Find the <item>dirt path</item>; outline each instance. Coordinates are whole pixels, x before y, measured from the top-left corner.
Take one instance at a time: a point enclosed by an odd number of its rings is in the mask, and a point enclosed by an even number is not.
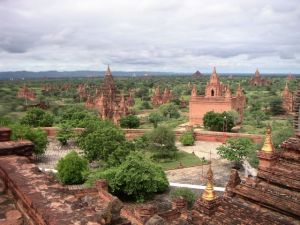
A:
[[[210,159],[210,152],[211,154],[212,167],[214,174],[215,186],[225,187],[230,175],[231,167],[231,163],[226,160],[221,159],[217,153],[216,148],[222,143],[218,142],[207,142],[199,141],[193,146],[188,146],[186,147],[179,144],[181,143],[177,143],[177,147],[181,150],[191,153],[194,152],[199,157],[205,157],[206,159]],[[172,182],[191,184],[203,185],[207,184],[205,178],[208,167],[208,165],[203,165],[205,166],[200,166],[167,171],[166,173],[169,181]]]

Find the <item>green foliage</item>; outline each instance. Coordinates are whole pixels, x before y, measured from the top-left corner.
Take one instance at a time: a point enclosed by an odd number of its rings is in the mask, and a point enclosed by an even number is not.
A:
[[[273,98],[270,102],[270,111],[272,115],[281,115],[285,113],[285,111],[282,105],[282,99],[280,97],[277,97]]]
[[[180,140],[180,141],[182,144],[182,145],[186,146],[190,146],[194,145],[195,139],[194,140],[194,135],[192,131],[189,131],[185,132],[181,135]]]
[[[159,107],[159,110],[164,117],[169,118],[179,118],[180,116],[178,109],[178,106],[173,103],[166,103],[168,104],[164,104]]]
[[[74,132],[73,132],[72,128],[69,127],[65,125],[63,125],[59,131],[58,130],[57,137],[56,135],[58,141],[64,146],[65,145],[67,145],[68,140],[74,136]]]
[[[243,137],[239,138],[231,138],[227,139],[226,143],[222,145],[217,148],[217,153],[223,158],[231,161],[240,162],[252,151],[254,151],[254,146],[253,142],[250,138],[246,138]]]
[[[281,143],[294,135],[294,130],[292,126],[288,126],[290,127],[284,127],[280,129],[273,129],[272,134],[272,138],[273,144],[276,149],[280,149],[280,145]]]
[[[9,118],[0,116],[0,128],[2,126],[3,127],[8,126],[12,124],[13,124],[13,120]]]
[[[39,108],[32,108],[26,112],[26,114],[21,120],[21,124],[27,125],[35,127],[49,127],[53,125],[54,119],[53,115]]]
[[[108,164],[108,166],[114,166],[120,164],[126,157],[130,151],[134,149],[134,144],[130,142],[126,142],[124,134],[122,130],[111,123],[106,121],[101,121],[96,124],[98,125],[92,126],[93,125],[88,126],[87,130],[80,135],[78,139],[78,144],[80,148],[84,151],[85,156],[89,161],[98,160],[102,160]]]
[[[124,197],[125,196],[131,199],[141,202],[150,197],[154,194],[158,192],[162,192],[168,189],[168,181],[164,172],[161,168],[157,166],[149,160],[145,158],[142,154],[132,152],[120,166],[111,168],[107,170],[103,171],[92,172],[89,177],[89,183],[92,183],[99,178],[107,180],[112,193],[120,197]]]
[[[162,113],[157,112],[154,112],[150,113],[148,118],[151,123],[153,124],[154,128],[157,128],[159,122],[163,121],[164,119],[162,115],[160,114]]]
[[[231,130],[234,125],[234,118],[232,114],[232,113],[227,112],[219,113],[211,111],[205,114],[203,118],[204,126],[207,129],[214,131],[227,131],[227,132],[231,131]]]
[[[84,183],[85,179],[84,178],[84,174],[88,169],[88,164],[87,160],[79,156],[75,151],[72,151],[65,156],[65,157],[60,159],[57,165],[58,175],[59,180],[64,184],[80,184]]]
[[[48,141],[46,132],[39,128],[34,128],[28,127],[30,126],[15,124],[17,125],[14,125],[10,126],[12,130],[12,140],[15,140],[24,139],[32,141],[35,146],[34,150],[34,154],[39,155],[44,154]]]
[[[148,134],[149,142],[149,150],[153,151],[154,153],[152,157],[153,159],[158,160],[163,159],[174,158],[176,154],[177,149],[175,145],[175,136],[174,132],[170,129],[165,127],[158,127],[154,129]]]
[[[75,128],[76,127],[84,128],[88,126],[92,123],[94,123],[98,120],[100,120],[96,115],[80,107],[69,107],[59,114],[59,123],[67,125],[67,126]]]
[[[170,194],[172,200],[177,198],[180,197],[184,198],[187,202],[188,204],[188,208],[191,208],[196,200],[196,194],[192,191],[190,189],[184,188],[176,188],[171,191]]]
[[[138,128],[140,124],[140,121],[138,117],[134,115],[127,115],[129,116],[122,117],[120,120],[120,126],[123,128]]]
[[[140,106],[139,109],[143,110],[144,109],[152,109],[152,107],[149,102],[150,101],[143,101]]]

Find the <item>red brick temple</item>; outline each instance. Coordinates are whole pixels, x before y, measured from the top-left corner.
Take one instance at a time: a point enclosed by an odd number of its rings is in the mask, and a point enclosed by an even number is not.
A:
[[[173,99],[173,95],[172,92],[169,88],[165,88],[163,93],[162,94],[159,86],[157,87],[156,87],[155,91],[151,99],[152,105],[157,106],[168,103],[169,102]]]
[[[257,69],[254,76],[250,79],[249,84],[252,86],[267,86],[271,84],[272,83],[268,80],[262,78],[260,73],[258,69]]]
[[[33,101],[36,100],[36,96],[34,92],[35,91],[30,90],[26,85],[25,83],[19,90],[17,93],[17,97],[19,98],[23,98],[27,100]]]
[[[283,107],[286,111],[287,113],[291,113],[293,109],[294,100],[293,93],[289,91],[288,85],[287,81],[284,89],[284,90],[282,94],[282,98],[283,102],[282,103]]]
[[[113,77],[109,65],[104,77],[104,83],[100,91],[96,90],[96,95],[93,99],[91,96],[88,96],[85,106],[90,109],[93,108],[99,112],[99,116],[103,119],[111,119],[114,123],[118,123],[122,116],[130,114],[130,108],[134,103],[133,97],[131,94],[127,99],[123,94],[119,94],[119,93],[115,85]]]
[[[203,125],[203,118],[206,113],[210,111],[219,112],[229,111],[234,110],[238,112],[240,116],[240,120],[242,120],[243,113],[246,102],[246,99],[240,86],[240,84],[237,89],[236,96],[232,95],[231,91],[228,85],[222,84],[218,75],[215,68],[214,68],[210,78],[210,81],[207,83],[204,96],[197,96],[197,90],[196,85],[194,85],[192,91],[189,103],[189,121],[190,125]]]

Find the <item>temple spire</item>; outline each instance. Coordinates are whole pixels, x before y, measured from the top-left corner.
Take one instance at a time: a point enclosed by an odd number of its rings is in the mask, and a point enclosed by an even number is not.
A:
[[[259,69],[257,67],[255,74],[256,77],[259,77],[260,75]]]
[[[107,65],[107,69],[105,73],[105,76],[112,76],[112,75],[109,64]]]
[[[214,190],[213,177],[213,172],[211,168],[211,164],[209,164],[209,168],[207,172],[207,182],[206,187],[202,195],[202,199],[207,201],[211,201],[215,199],[216,199],[217,196],[216,195]]]
[[[264,144],[261,150],[266,153],[274,153],[275,150],[274,149],[273,143],[272,142],[271,127],[272,126],[268,125],[266,131],[266,135],[265,139]]]

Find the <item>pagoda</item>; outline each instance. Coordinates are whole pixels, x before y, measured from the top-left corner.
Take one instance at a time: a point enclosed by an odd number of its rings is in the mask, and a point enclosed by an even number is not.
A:
[[[36,100],[36,98],[35,93],[26,86],[26,84],[24,84],[19,90],[17,93],[17,97],[20,98],[25,98],[23,99],[32,101]]]
[[[157,86],[155,90],[153,97],[152,95],[151,101],[154,106],[157,106],[168,103],[172,100],[173,100],[173,96],[172,92],[169,88],[165,88],[163,93],[162,94],[159,86]]]
[[[294,99],[293,94],[289,89],[287,81],[286,84],[282,94],[282,101],[283,99],[282,105],[285,110],[287,113],[291,113],[293,109]]]
[[[104,82],[100,90],[96,89],[96,95],[94,98],[89,95],[85,105],[89,109],[93,108],[97,110],[101,119],[108,119],[112,121],[117,124],[122,116],[125,116],[131,113],[129,107],[133,106],[134,102],[132,95],[126,98],[124,94],[119,94],[119,93],[115,85],[113,77],[109,65],[108,66],[104,78]],[[127,102],[129,98],[130,103]]]
[[[190,110],[189,113],[189,121],[190,125],[203,125],[203,117],[207,112],[212,111],[221,113],[225,111],[229,111],[234,110],[238,112],[240,117],[239,120],[242,121],[243,113],[246,102],[246,99],[240,86],[238,86],[235,97],[232,93],[229,86],[223,84],[220,80],[219,76],[216,71],[215,66],[211,75],[210,80],[207,84],[205,90],[205,95],[198,96],[197,91],[197,86],[194,84],[192,89],[191,96],[189,103]]]
[[[262,78],[260,73],[258,69],[256,69],[256,71],[254,75],[250,80],[249,82],[251,86],[267,86],[271,84],[270,81]]]

